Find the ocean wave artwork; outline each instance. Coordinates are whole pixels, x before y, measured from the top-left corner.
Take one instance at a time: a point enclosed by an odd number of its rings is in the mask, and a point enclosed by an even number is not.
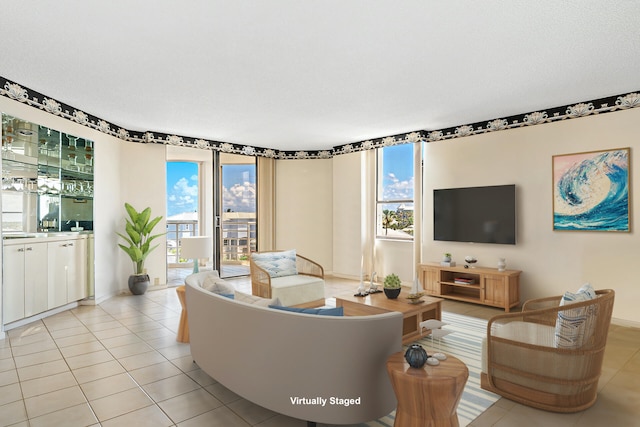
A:
[[[553,225],[555,230],[630,231],[629,216],[629,148],[553,156]]]

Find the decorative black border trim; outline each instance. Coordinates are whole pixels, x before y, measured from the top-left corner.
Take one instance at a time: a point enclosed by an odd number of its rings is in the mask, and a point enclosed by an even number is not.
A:
[[[192,147],[215,150],[223,152],[281,159],[328,159],[334,156],[392,145],[422,141],[433,142],[496,131],[540,124],[633,108],[640,106],[640,91],[606,97],[574,104],[484,121],[436,130],[421,130],[336,146],[332,150],[298,151],[283,151],[246,145],[147,131],[141,132],[128,130],[27,88],[0,76],[0,95],[42,110],[66,119],[127,141]]]

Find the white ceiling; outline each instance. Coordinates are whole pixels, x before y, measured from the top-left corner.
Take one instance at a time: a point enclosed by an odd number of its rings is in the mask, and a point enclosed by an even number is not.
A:
[[[433,130],[640,90],[640,0],[537,0],[436,0],[245,0],[171,0],[80,0],[36,1],[4,0],[0,4],[0,76],[130,130],[158,132],[284,150],[327,149],[337,145],[418,130]]]

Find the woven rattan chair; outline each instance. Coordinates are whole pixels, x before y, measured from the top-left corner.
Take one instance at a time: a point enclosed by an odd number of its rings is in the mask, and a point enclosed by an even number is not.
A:
[[[300,307],[310,307],[321,306],[325,304],[324,293],[324,271],[322,266],[318,263],[296,253],[296,264],[297,274],[291,276],[272,278],[267,271],[255,263],[252,255],[250,258],[250,271],[252,290],[252,294],[264,298],[271,298],[278,297],[281,301],[282,305],[294,305]],[[282,252],[280,251],[268,251],[271,252]]]
[[[555,412],[578,412],[591,406],[596,402],[598,385],[614,301],[614,290],[597,290],[595,299],[559,306],[561,296],[528,301],[524,304],[522,312],[498,315],[488,321],[487,336],[483,349],[483,371],[481,375],[481,387],[524,405]],[[555,337],[557,320],[560,313],[575,314],[577,309],[585,314],[584,322],[579,324],[584,333],[581,345],[574,348],[559,348]]]

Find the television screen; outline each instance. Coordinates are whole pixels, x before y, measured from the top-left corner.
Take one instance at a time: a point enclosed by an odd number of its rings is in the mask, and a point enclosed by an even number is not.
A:
[[[516,244],[515,184],[497,186],[439,189],[434,189],[434,240],[485,243],[508,244]]]

